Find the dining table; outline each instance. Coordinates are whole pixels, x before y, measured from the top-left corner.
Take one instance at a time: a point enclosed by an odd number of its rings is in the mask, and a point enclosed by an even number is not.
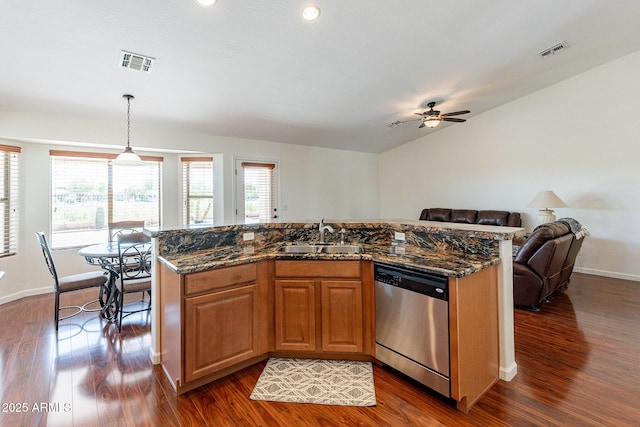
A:
[[[104,318],[109,320],[113,320],[117,314],[117,308],[116,299],[118,290],[116,284],[119,277],[118,273],[119,267],[119,253],[118,242],[105,242],[84,247],[79,250],[78,254],[83,257],[88,264],[92,265],[99,266],[109,272],[109,280],[100,289],[98,298],[101,306],[101,313]]]
[[[81,248],[77,253],[83,257],[88,264],[99,266],[104,269],[109,273],[109,279],[105,284],[100,287],[98,299],[101,307],[101,316],[108,320],[113,320],[117,313],[117,305],[116,303],[117,289],[116,283],[117,277],[114,271],[107,267],[107,263],[113,266],[119,263],[119,254],[117,241],[105,243],[96,244]]]
[[[81,248],[77,253],[84,258],[87,263],[93,265],[102,265],[101,262],[104,258],[117,264],[119,255],[118,244],[117,242],[108,242],[96,244]]]

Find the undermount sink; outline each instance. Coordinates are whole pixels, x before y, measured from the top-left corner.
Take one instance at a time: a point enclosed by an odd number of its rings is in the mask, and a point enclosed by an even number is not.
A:
[[[356,253],[354,254],[362,253],[362,247],[357,245],[328,245],[321,248],[323,253],[334,254],[345,254]]]
[[[282,253],[295,254],[317,254],[321,253],[332,254],[357,254],[362,253],[362,247],[357,245],[344,245],[340,244],[320,245],[298,244],[292,245],[284,245],[277,250]]]
[[[313,245],[300,244],[298,245],[289,245],[281,246],[278,250],[283,253],[297,253],[301,254],[310,253],[317,253],[321,246]]]

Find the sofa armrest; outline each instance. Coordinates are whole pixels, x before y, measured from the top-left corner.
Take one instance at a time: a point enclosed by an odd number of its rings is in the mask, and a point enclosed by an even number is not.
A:
[[[512,227],[521,227],[522,222],[521,221],[521,214],[518,212],[511,212],[508,217],[507,222],[507,226]]]
[[[534,307],[538,305],[543,287],[544,279],[533,270],[529,266],[514,262],[513,267],[513,297],[514,305],[519,306],[530,306]]]

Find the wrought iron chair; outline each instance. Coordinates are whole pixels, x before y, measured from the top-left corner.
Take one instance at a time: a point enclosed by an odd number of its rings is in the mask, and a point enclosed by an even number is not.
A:
[[[126,234],[138,232],[142,232],[144,225],[144,220],[125,220],[127,221],[112,222],[108,224],[109,238],[109,242],[117,241],[117,236],[122,234]]]
[[[84,311],[101,311],[102,307],[91,309],[87,308],[88,305],[94,303],[100,303],[100,295],[107,291],[109,278],[108,272],[102,271],[95,271],[59,277],[55,265],[51,252],[44,234],[44,232],[37,232],[36,236],[42,249],[46,264],[54,280],[55,300],[55,310],[54,314],[55,326],[56,331],[58,331],[59,321],[72,317]],[[73,305],[60,307],[60,294],[89,288],[93,287],[100,288],[99,296],[94,300],[88,301],[81,306]],[[60,317],[60,311],[74,309],[73,313]]]
[[[119,262],[118,269],[119,280],[116,281],[117,289],[116,298],[118,331],[122,332],[122,318],[134,313],[151,310],[151,266],[152,258],[150,238],[139,231],[134,233],[124,234],[118,235]],[[124,310],[124,298],[127,293],[143,292],[143,298],[145,293],[149,295],[149,302],[146,308],[132,310]]]

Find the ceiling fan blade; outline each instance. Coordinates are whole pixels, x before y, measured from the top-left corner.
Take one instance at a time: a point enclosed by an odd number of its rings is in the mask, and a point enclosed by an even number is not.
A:
[[[441,117],[444,117],[457,115],[466,114],[470,113],[470,110],[461,110],[463,111],[459,111],[442,114]]]
[[[426,112],[422,112],[424,113],[414,113],[414,114],[422,116],[424,116],[428,113]]]
[[[424,122],[424,120],[418,128],[421,129],[419,128],[424,128],[426,126]]]
[[[442,117],[441,121],[458,122],[464,122],[467,120],[465,119],[456,118]]]

